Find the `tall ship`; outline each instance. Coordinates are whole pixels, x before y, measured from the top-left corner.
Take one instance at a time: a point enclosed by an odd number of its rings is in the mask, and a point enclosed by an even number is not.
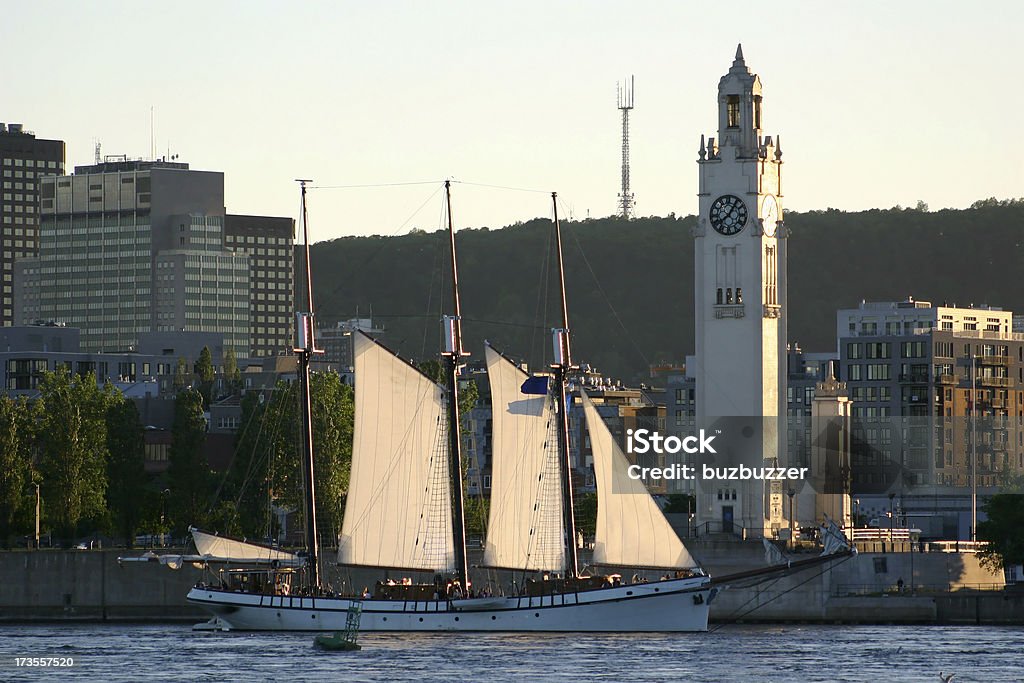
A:
[[[598,502],[593,554],[589,566],[581,566],[573,509],[574,490],[569,445],[568,413],[574,386],[557,198],[552,194],[561,301],[561,325],[552,331],[554,354],[550,372],[532,376],[489,344],[485,350],[493,413],[492,496],[481,564],[471,567],[467,547],[459,409],[459,373],[464,360],[455,233],[451,217],[450,183],[445,183],[452,295],[450,314],[443,316],[441,357],[445,380],[441,384],[363,332],[354,332],[355,420],[350,484],[337,552],[337,566],[380,576],[364,588],[337,589],[324,579],[326,565],[316,533],[313,441],[310,423],[309,364],[316,350],[310,293],[308,314],[300,316],[298,359],[302,407],[306,554],[281,556],[264,547],[217,541],[204,533],[205,560],[213,560],[220,547],[237,559],[251,558],[253,569],[220,570],[214,581],[196,585],[187,600],[214,615],[205,627],[227,630],[335,630],[344,628],[349,607],[360,602],[362,631],[698,632],[707,630],[709,607],[719,588],[693,558],[642,483],[626,475],[629,463],[583,387],[578,390],[593,455]],[[306,239],[308,284],[308,228],[303,184],[302,220]],[[632,571],[656,578],[622,580]]]

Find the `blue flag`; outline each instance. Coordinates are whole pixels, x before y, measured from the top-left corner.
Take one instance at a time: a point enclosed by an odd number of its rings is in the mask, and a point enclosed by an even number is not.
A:
[[[521,387],[521,392],[525,394],[546,395],[548,386],[548,378],[543,376],[532,376],[525,380]]]

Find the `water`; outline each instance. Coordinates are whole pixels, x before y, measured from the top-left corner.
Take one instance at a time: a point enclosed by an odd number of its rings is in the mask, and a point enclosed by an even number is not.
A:
[[[191,631],[189,625],[4,625],[0,631],[0,680],[183,681],[341,680],[347,683],[363,681],[697,681],[939,681],[939,671],[957,674],[953,681],[1024,681],[1024,627],[882,626],[727,626],[714,633],[676,635],[512,634],[362,634],[360,653],[324,652],[314,649],[312,633],[215,633]],[[68,668],[16,668],[13,657],[72,657],[75,665]]]

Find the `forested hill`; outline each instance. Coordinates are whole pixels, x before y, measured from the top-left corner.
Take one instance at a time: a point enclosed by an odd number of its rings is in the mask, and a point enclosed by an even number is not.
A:
[[[833,210],[785,214],[789,231],[789,338],[806,350],[829,350],[835,348],[835,310],[869,300],[919,299],[963,305],[986,303],[1024,312],[1024,200],[984,200],[965,210],[888,209],[850,213]],[[588,363],[605,373],[632,382],[645,381],[649,363],[680,362],[693,350],[693,216],[624,220],[613,218],[563,223],[564,257],[575,360]],[[374,321],[388,328],[383,341],[406,357],[423,358],[437,352],[440,309],[451,310],[446,234],[417,232],[395,237],[352,237],[314,244],[312,251],[315,291],[321,324],[373,313]],[[463,229],[457,235],[465,345],[475,358],[482,358],[484,338],[507,353],[537,363],[551,360],[548,329],[560,322],[550,220],[540,219],[500,229]]]

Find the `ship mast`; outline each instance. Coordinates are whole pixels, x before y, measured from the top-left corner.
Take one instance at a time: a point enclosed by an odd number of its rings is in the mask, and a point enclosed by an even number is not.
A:
[[[568,376],[572,368],[570,340],[560,227],[557,208],[557,193],[552,192],[552,200],[554,208],[554,221],[562,316],[562,327],[553,329],[554,359],[553,369],[555,376],[557,411],[558,446],[563,507],[563,524],[565,532],[566,572],[568,577],[575,578],[579,576],[579,568],[576,538],[572,476],[572,466],[569,439],[567,390]]]
[[[452,504],[452,523],[456,570],[460,587],[465,596],[469,596],[468,567],[462,473],[461,436],[457,374],[463,354],[461,332],[461,315],[456,254],[455,235],[452,218],[450,181],[445,180],[445,191],[450,248],[453,301],[453,315],[442,317],[442,355],[445,359],[448,401],[449,469],[451,481]]]
[[[309,587],[315,595],[319,593],[321,586],[319,568],[319,546],[317,534],[316,509],[310,380],[310,362],[313,354],[323,352],[315,348],[310,253],[310,244],[308,234],[308,218],[306,206],[306,183],[310,180],[297,180],[301,188],[301,217],[305,250],[305,259],[307,294],[307,308],[305,313],[297,313],[298,335],[295,351],[298,359],[298,377],[302,423],[301,428],[303,478],[304,482],[305,528]]]

